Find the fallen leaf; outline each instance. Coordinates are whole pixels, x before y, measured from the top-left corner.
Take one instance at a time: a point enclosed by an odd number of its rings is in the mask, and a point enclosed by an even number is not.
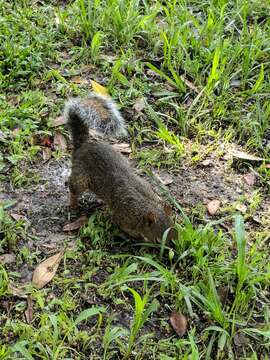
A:
[[[106,88],[99,84],[95,81],[94,80],[90,80],[93,90],[95,93],[109,97],[110,97],[110,96]]]
[[[129,144],[125,143],[115,143],[117,144],[113,144],[112,147],[116,150],[122,153],[130,154],[132,151]]]
[[[42,157],[44,161],[46,161],[50,159],[52,154],[51,148],[47,147],[44,147],[42,150]]]
[[[88,220],[86,216],[82,216],[73,222],[68,223],[63,227],[63,231],[71,231],[76,230],[83,226],[83,225],[87,223]]]
[[[41,141],[40,143],[42,146],[46,146],[51,147],[52,143],[51,137],[47,135],[48,136],[44,136],[44,137]]]
[[[29,325],[32,322],[33,318],[33,302],[31,296],[28,296],[27,299],[27,308],[25,312],[26,321]]]
[[[88,84],[88,80],[85,79],[81,77],[77,76],[76,76],[72,78],[71,77],[71,81],[76,84],[81,84],[85,85]]]
[[[34,271],[32,281],[37,288],[40,289],[42,288],[48,283],[52,280],[55,275],[59,265],[64,253],[64,251],[62,251],[50,257],[39,264]]]
[[[10,213],[10,215],[14,220],[18,221],[26,218],[25,217],[25,216],[20,214],[14,213]]]
[[[9,264],[15,262],[16,258],[16,255],[14,254],[10,254],[6,253],[8,254],[2,254],[0,257],[0,264],[4,265],[5,264]]]
[[[171,312],[173,313],[170,316],[170,322],[173,328],[178,335],[178,336],[182,337],[186,332],[187,328],[187,320],[185,316],[183,314],[175,312]]]
[[[222,203],[218,200],[213,200],[209,202],[206,206],[208,211],[210,215],[215,215],[219,208],[221,204]]]
[[[143,97],[142,98],[138,98],[133,106],[133,107],[136,111],[137,112],[141,112],[145,107],[145,101]]]
[[[233,150],[230,152],[232,156],[237,158],[240,159],[250,161],[264,161],[265,159],[249,154],[248,153],[236,150]]]
[[[25,298],[27,297],[26,294],[25,294],[23,289],[16,286],[10,283],[8,286],[8,289],[10,293],[14,296],[20,297],[21,298]]]
[[[256,181],[256,177],[254,173],[248,173],[243,176],[244,180],[246,183],[246,184],[250,186],[254,186],[254,185]]]
[[[61,132],[57,131],[56,132],[54,138],[54,149],[56,150],[65,151],[67,148],[67,143],[65,138]]]
[[[56,117],[53,121],[52,126],[55,127],[62,125],[66,123],[66,120],[64,116],[63,115]]]

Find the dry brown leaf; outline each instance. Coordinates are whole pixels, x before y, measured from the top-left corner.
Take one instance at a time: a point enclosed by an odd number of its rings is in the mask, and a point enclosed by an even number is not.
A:
[[[0,257],[0,264],[4,265],[5,264],[9,264],[15,262],[16,258],[15,254],[2,254]]]
[[[63,231],[71,231],[76,230],[83,226],[83,225],[87,223],[88,220],[86,216],[82,216],[73,222],[65,224],[63,228]]]
[[[243,176],[244,180],[245,181],[247,185],[252,186],[254,186],[256,181],[256,177],[254,173],[248,173]]]
[[[25,312],[26,321],[29,325],[32,322],[33,318],[33,302],[31,297],[30,294],[27,298],[27,308]]]
[[[143,97],[142,98],[138,98],[133,106],[133,107],[136,111],[137,112],[141,112],[145,107],[145,101]]]
[[[110,97],[110,96],[106,88],[101,85],[95,81],[94,80],[90,80],[93,90],[95,93],[109,97]]]
[[[22,219],[25,219],[25,216],[20,214],[14,213],[10,213],[10,215],[14,220],[18,221]]]
[[[67,148],[67,143],[65,138],[61,132],[57,131],[56,132],[54,138],[54,149],[62,151],[65,151]]]
[[[178,336],[182,337],[186,332],[187,328],[187,320],[185,316],[183,314],[175,312],[171,312],[173,313],[170,316],[170,322],[173,328],[178,335]]]
[[[48,161],[51,157],[52,153],[51,148],[47,147],[44,147],[42,150],[42,157],[44,161]]]
[[[14,296],[16,296],[21,298],[25,298],[27,297],[22,288],[18,288],[18,287],[10,283],[8,286],[8,289],[10,293]]]
[[[66,120],[64,116],[63,115],[56,117],[53,121],[52,126],[55,127],[65,124],[66,124]]]
[[[64,253],[63,249],[62,251],[50,257],[39,264],[34,271],[32,281],[37,288],[40,289],[42,288],[48,283],[52,280],[55,275],[59,265]]]
[[[221,204],[222,203],[218,200],[213,200],[209,202],[206,206],[208,211],[210,215],[215,215],[219,208]]]
[[[77,76],[74,77],[73,78],[72,76],[71,81],[76,84],[80,84],[84,85],[88,84],[88,80],[85,79],[81,77]]]
[[[122,153],[130,154],[132,151],[129,144],[125,143],[115,143],[117,144],[113,144],[112,147],[116,150]]]
[[[232,150],[231,153],[232,156],[237,158],[240,159],[250,161],[264,161],[265,159],[249,154],[248,153],[236,150]]]
[[[40,143],[42,146],[46,146],[51,147],[52,143],[51,137],[47,135],[45,136],[44,136],[43,140],[42,138]]]

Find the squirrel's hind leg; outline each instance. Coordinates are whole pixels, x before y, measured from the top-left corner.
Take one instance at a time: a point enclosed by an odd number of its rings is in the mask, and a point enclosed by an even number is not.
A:
[[[71,177],[70,175],[68,182],[70,193],[69,202],[69,206],[74,209],[76,209],[78,206],[78,201],[80,196],[84,191],[88,190],[88,182],[86,177],[82,176],[73,176],[71,173]]]

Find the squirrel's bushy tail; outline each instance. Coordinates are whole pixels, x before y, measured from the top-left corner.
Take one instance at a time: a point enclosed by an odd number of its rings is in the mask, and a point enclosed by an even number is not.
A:
[[[92,94],[85,99],[76,98],[70,100],[65,104],[64,115],[72,134],[74,148],[76,149],[89,140],[89,130],[94,130],[100,134],[113,137],[126,136],[127,132],[124,120],[119,111],[118,111],[114,102],[108,98],[104,96],[96,94]]]

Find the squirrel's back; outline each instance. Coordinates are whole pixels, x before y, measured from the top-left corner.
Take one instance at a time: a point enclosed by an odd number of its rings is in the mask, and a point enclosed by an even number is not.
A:
[[[104,136],[117,137],[126,136],[127,132],[124,119],[116,107],[115,103],[107,97],[99,94],[90,94],[87,99],[76,98],[69,100],[65,105],[64,115],[71,130],[73,140],[73,144],[75,149],[79,147],[89,139],[89,130],[94,130],[98,133]]]
[[[101,139],[89,135],[89,130],[92,129],[103,135],[112,136],[127,135],[124,120],[112,101],[103,96],[92,94],[86,99],[75,99],[68,102],[65,107],[65,116],[72,133],[73,141],[72,171],[69,178],[70,200],[71,207],[77,207],[79,195],[85,191],[92,191],[102,200],[103,200],[112,212],[114,221],[126,232],[134,237],[141,237],[153,241],[160,241],[165,230],[173,225],[167,207],[152,189],[148,183],[137,175],[126,159],[109,144]]]

